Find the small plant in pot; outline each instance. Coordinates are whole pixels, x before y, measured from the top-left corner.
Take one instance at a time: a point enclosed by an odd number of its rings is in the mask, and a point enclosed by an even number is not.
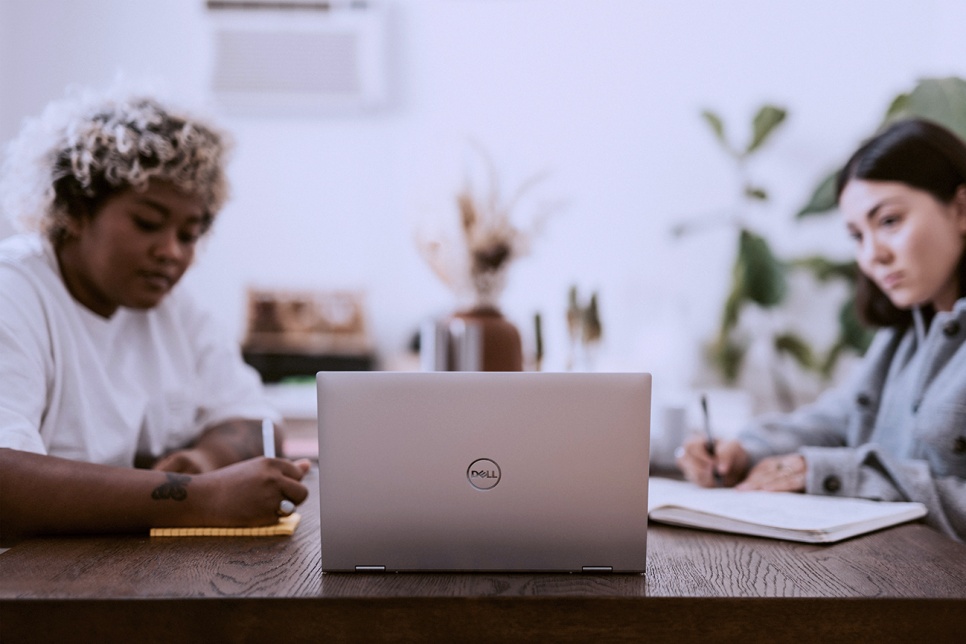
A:
[[[480,152],[488,171],[488,188],[481,194],[469,179],[465,180],[463,188],[457,192],[455,200],[459,231],[457,237],[441,235],[432,238],[418,237],[417,243],[420,253],[434,273],[456,296],[460,304],[452,318],[477,326],[480,330],[482,356],[479,368],[485,371],[522,371],[523,360],[521,338],[515,326],[505,318],[500,308],[500,298],[506,287],[509,269],[515,261],[529,253],[531,242],[556,206],[545,204],[534,205],[529,227],[518,224],[514,216],[524,200],[545,175],[537,175],[524,182],[509,198],[504,199],[500,192],[495,169],[487,154]]]

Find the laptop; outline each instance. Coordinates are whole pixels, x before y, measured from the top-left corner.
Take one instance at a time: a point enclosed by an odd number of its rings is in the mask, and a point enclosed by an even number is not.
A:
[[[651,375],[640,373],[442,372],[321,372],[317,374],[322,572],[424,571],[583,572],[644,573],[646,560],[647,497]]]

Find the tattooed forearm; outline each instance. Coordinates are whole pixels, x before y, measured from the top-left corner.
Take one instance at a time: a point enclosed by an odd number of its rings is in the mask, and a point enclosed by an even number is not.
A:
[[[174,473],[166,473],[167,481],[153,490],[151,495],[152,499],[159,500],[169,499],[179,501],[186,499],[187,495],[186,485],[191,481],[191,477],[186,475]]]

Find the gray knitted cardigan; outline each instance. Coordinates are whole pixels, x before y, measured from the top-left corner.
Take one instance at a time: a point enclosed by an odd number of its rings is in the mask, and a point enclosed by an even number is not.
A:
[[[907,330],[886,329],[879,331],[857,370],[845,385],[828,391],[812,403],[790,414],[762,416],[739,434],[739,439],[755,463],[765,456],[797,452],[803,455],[807,461],[806,493],[884,500],[912,500],[924,503],[928,509],[927,523],[957,540],[966,542],[966,298],[961,298],[950,312],[938,312],[926,330],[919,311],[914,310],[915,325]]]

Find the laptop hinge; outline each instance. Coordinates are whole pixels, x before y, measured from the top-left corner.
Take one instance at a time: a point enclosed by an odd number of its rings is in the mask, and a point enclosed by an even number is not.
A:
[[[582,572],[598,573],[603,572],[613,572],[613,567],[609,566],[582,566]]]
[[[361,572],[385,572],[386,568],[384,565],[356,565],[354,570]]]

